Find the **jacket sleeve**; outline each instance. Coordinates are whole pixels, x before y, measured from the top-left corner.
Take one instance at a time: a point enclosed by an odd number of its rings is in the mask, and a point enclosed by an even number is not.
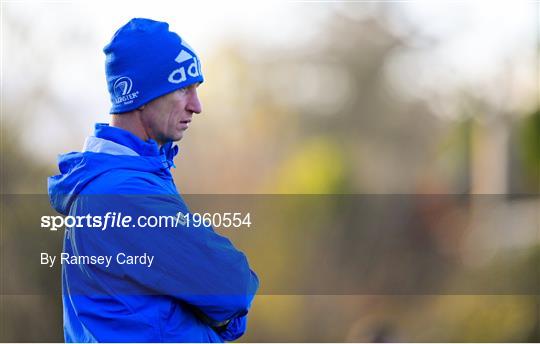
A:
[[[241,337],[245,333],[247,325],[247,316],[240,316],[242,317],[237,317],[231,320],[224,330],[217,332],[224,341],[233,341]]]
[[[155,257],[151,266],[141,264],[127,265],[113,265],[101,273],[117,275],[114,280],[121,281],[121,285],[109,287],[122,293],[141,294],[167,295],[198,309],[206,316],[210,326],[216,326],[229,320],[230,330],[225,332],[226,338],[232,338],[242,332],[242,317],[247,314],[259,284],[256,274],[251,270],[245,255],[234,247],[230,240],[218,234],[211,227],[192,227],[178,222],[159,225],[155,227],[144,227],[139,225],[138,218],[164,216],[177,217],[178,212],[188,213],[187,207],[179,195],[149,194],[156,190],[144,180],[133,178],[120,182],[121,187],[114,190],[114,195],[80,195],[74,204],[75,212],[82,214],[103,215],[113,212],[123,217],[132,216],[129,228],[88,229],[76,230],[79,254],[104,255],[114,256],[119,253],[132,256],[140,256],[144,254]]]

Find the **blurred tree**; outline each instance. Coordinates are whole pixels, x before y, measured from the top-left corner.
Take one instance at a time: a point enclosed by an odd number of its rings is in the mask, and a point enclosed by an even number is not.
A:
[[[528,189],[537,194],[540,192],[540,109],[537,109],[524,118],[519,128],[520,136],[520,153],[525,169],[525,176],[527,179]]]

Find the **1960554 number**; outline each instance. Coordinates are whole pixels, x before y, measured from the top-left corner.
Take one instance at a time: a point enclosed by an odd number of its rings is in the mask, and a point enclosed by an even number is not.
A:
[[[249,212],[244,214],[239,212],[226,212],[222,213],[189,213],[184,215],[184,219],[186,226],[191,227],[189,226],[200,227],[202,226],[206,227],[227,228],[239,228],[243,226],[250,228],[252,223],[251,220],[251,215]]]

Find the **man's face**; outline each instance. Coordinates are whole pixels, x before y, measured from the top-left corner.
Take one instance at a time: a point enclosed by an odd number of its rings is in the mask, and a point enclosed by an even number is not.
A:
[[[199,114],[202,110],[201,105],[197,95],[197,88],[199,84],[197,83],[162,96],[146,104],[141,113],[141,120],[148,136],[153,139],[160,145],[170,141],[179,141],[183,136],[184,132],[188,127],[195,113]]]

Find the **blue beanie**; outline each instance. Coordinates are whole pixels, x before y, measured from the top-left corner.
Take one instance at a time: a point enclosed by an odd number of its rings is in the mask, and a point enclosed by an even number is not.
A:
[[[112,103],[111,114],[116,114],[131,111],[138,108],[156,98],[189,85],[203,82],[203,78],[199,59],[190,46],[175,33],[170,31],[168,23],[141,18],[134,18],[118,30],[114,35],[111,41],[103,50],[106,55],[106,78]]]

